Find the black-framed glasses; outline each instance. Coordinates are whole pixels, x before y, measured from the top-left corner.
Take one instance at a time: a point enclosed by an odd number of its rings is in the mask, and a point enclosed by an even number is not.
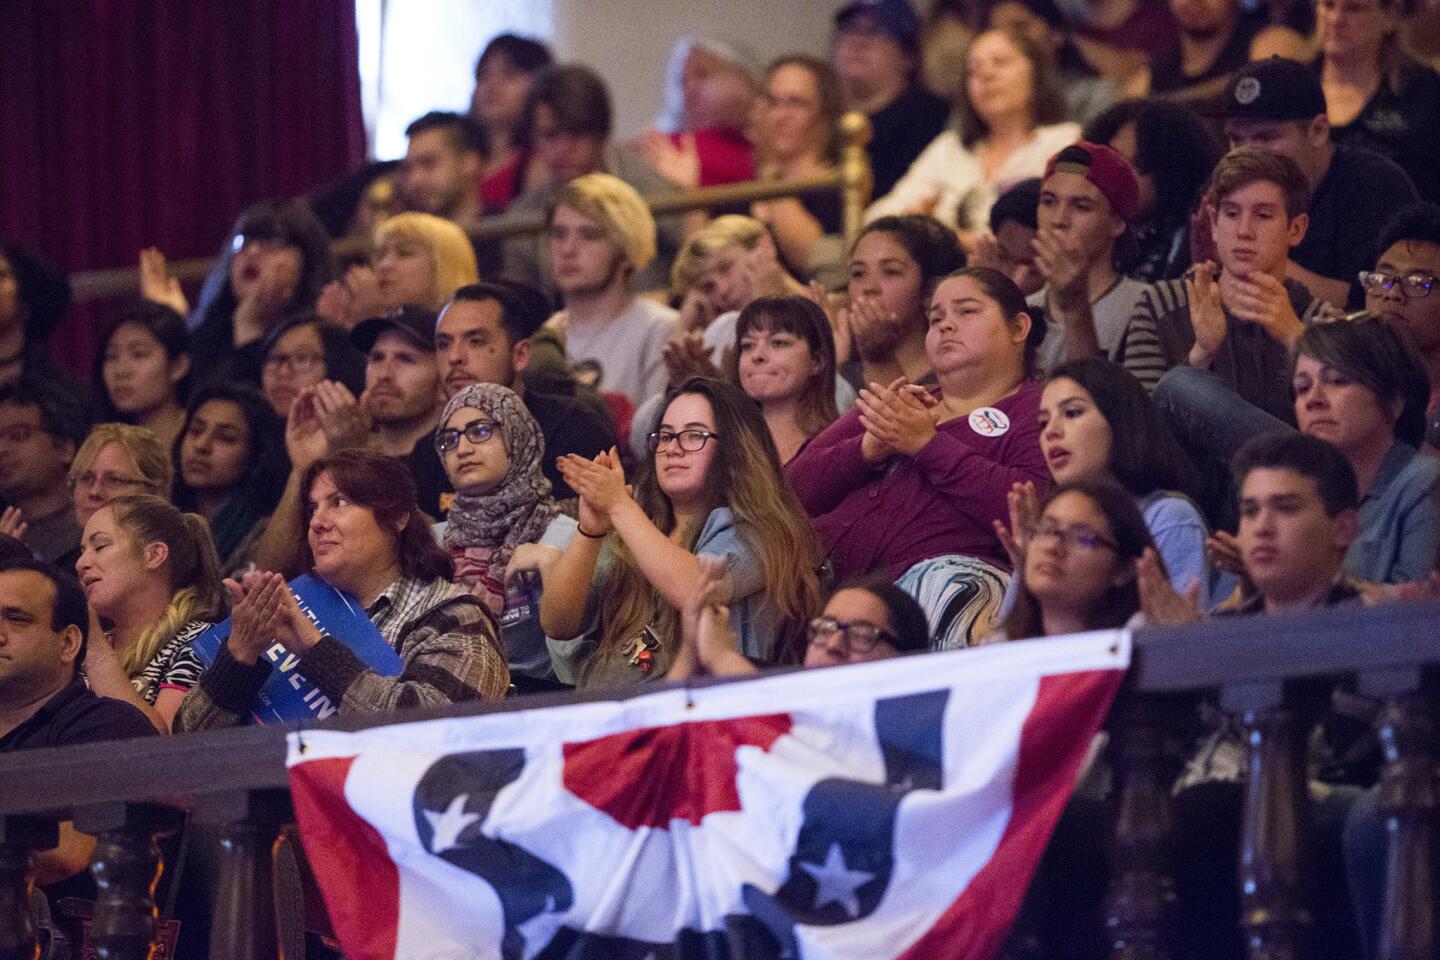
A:
[[[718,437],[716,433],[703,430],[684,430],[679,432],[661,431],[653,432],[647,435],[647,443],[651,453],[658,452],[667,447],[673,442],[678,442],[680,451],[689,452],[698,452],[704,449],[707,442]]]
[[[837,634],[846,650],[860,654],[867,654],[874,650],[879,641],[884,640],[893,644],[895,639],[893,634],[871,622],[863,620],[857,620],[846,623],[829,616],[822,616],[811,620],[808,626],[809,643],[814,644],[828,644]]]
[[[437,430],[434,441],[437,451],[443,454],[455,448],[462,436],[473,445],[479,445],[489,440],[496,433],[498,426],[494,420],[474,420],[462,429],[448,428]]]
[[[1378,271],[1360,271],[1359,276],[1360,282],[1367,293],[1374,295],[1388,292],[1398,283],[1407,297],[1422,298],[1429,295],[1437,282],[1437,276],[1426,272],[1416,271],[1402,276]]]
[[[1032,540],[1044,537],[1056,537],[1068,548],[1081,548],[1092,550],[1102,546],[1118,553],[1118,544],[1111,538],[1084,524],[1075,524],[1063,526],[1052,520],[1042,520],[1032,529],[1031,536]]]

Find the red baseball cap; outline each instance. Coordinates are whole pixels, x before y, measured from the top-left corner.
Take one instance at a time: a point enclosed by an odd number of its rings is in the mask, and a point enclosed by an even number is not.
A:
[[[1108,146],[1080,141],[1061,150],[1049,160],[1045,172],[1047,178],[1056,171],[1079,174],[1084,177],[1097,188],[1127,225],[1131,224],[1138,212],[1139,200],[1138,178],[1131,164],[1122,156]]]

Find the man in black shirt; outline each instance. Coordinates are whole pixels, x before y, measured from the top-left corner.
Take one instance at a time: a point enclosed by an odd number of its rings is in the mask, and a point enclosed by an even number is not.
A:
[[[614,426],[576,398],[527,390],[523,377],[531,357],[531,339],[546,319],[542,294],[515,283],[481,283],[460,288],[441,313],[434,332],[442,389],[447,400],[466,386],[481,382],[505,385],[520,395],[541,429],[545,445],[542,468],[558,501],[576,496],[555,467],[556,458],[572,452],[589,458],[617,443]],[[438,518],[446,513],[453,490],[430,436],[419,439],[407,460],[417,483],[421,509]]]
[[[918,86],[916,79],[919,60],[920,20],[907,0],[855,0],[841,8],[835,18],[834,64],[844,91],[847,108],[868,114],[874,131],[867,147],[873,175],[872,197],[882,197],[890,191],[920,153],[944,129],[951,108],[944,99]]]
[[[37,561],[20,559],[0,562],[0,752],[69,745],[156,735],[157,731],[141,711],[125,702],[97,697],[77,675],[83,659],[90,612],[80,585],[51,565]],[[73,830],[68,823],[62,824],[59,847],[35,854],[36,881],[43,886],[80,872],[87,865],[94,840]]]
[[[1375,262],[1378,231],[1402,207],[1418,198],[1413,182],[1392,160],[1366,150],[1332,144],[1325,97],[1318,78],[1307,66],[1293,61],[1274,58],[1245,66],[1234,75],[1226,91],[1226,132],[1233,147],[1252,143],[1288,156],[1300,166],[1311,186],[1308,227],[1303,241],[1293,251],[1287,275],[1335,306],[1358,310],[1365,299],[1357,275]]]

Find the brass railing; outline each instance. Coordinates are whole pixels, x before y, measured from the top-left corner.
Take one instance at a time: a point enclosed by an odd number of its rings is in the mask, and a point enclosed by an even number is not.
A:
[[[1308,797],[1303,748],[1308,722],[1291,698],[1297,686],[1340,675],[1383,703],[1375,726],[1386,755],[1379,789],[1389,846],[1381,960],[1432,960],[1437,956],[1436,897],[1431,883],[1437,799],[1436,670],[1440,665],[1440,602],[1331,610],[1297,617],[1213,620],[1190,628],[1137,631],[1131,673],[1111,718],[1117,781],[1117,812],[1107,919],[1112,958],[1165,960],[1167,917],[1174,905],[1170,835],[1187,828],[1170,813],[1169,776],[1175,720],[1191,715],[1198,694],[1219,690],[1221,704],[1238,718],[1250,743],[1240,860],[1241,922],[1251,960],[1303,960],[1310,931],[1301,868]],[[271,868],[272,843],[289,818],[285,730],[274,726],[16,753],[0,758],[0,960],[33,957],[34,934],[26,907],[30,853],[55,845],[56,823],[66,819],[98,837],[93,870],[105,883],[94,908],[92,939],[115,960],[146,957],[154,927],[153,882],[161,868],[154,837],[177,828],[183,818],[219,825],[222,845],[209,956],[214,960],[268,960],[277,956]],[[586,700],[625,698],[625,693],[550,695],[365,718],[332,725],[353,729],[445,716],[465,716]]]
[[[872,188],[872,176],[866,148],[871,135],[870,123],[863,114],[853,112],[843,115],[840,126],[842,143],[840,163],[834,169],[811,177],[782,180],[752,181],[686,190],[662,196],[645,198],[656,216],[727,207],[764,200],[826,192],[840,192],[842,199],[843,227],[847,243],[859,234]],[[77,272],[70,276],[75,302],[80,303],[138,295],[139,289],[138,269],[132,267]],[[470,234],[477,239],[537,233],[544,229],[544,216],[511,214],[484,218],[471,227]],[[217,262],[215,257],[172,261],[169,269],[184,286],[201,283]]]

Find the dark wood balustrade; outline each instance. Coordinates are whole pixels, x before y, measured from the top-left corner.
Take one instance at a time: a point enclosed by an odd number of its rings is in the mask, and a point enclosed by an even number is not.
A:
[[[1357,690],[1383,702],[1375,727],[1385,755],[1379,795],[1388,845],[1381,960],[1435,960],[1440,955],[1433,859],[1440,780],[1437,770],[1436,671],[1440,664],[1440,602],[1328,611],[1290,618],[1213,620],[1188,628],[1138,631],[1128,684],[1112,715],[1118,795],[1111,890],[1106,902],[1113,957],[1134,960],[1170,959],[1170,918],[1175,902],[1171,840],[1186,824],[1173,822],[1169,787],[1176,738],[1167,734],[1200,693],[1219,691],[1219,702],[1238,717],[1250,740],[1240,871],[1242,932],[1250,960],[1303,960],[1311,921],[1303,899],[1306,786],[1303,746],[1307,726],[1291,695],[1309,679],[1353,676]],[[35,932],[27,917],[30,852],[55,845],[57,823],[68,820],[99,837],[92,869],[100,887],[91,932],[103,958],[147,958],[156,918],[152,892],[161,864],[154,839],[178,828],[184,815],[219,826],[222,847],[210,950],[212,960],[267,960],[278,956],[270,849],[290,815],[285,764],[287,729],[253,727],[212,733],[14,753],[0,759],[0,960],[29,960],[36,955]],[[351,730],[443,716],[464,716],[626,696],[609,693],[542,696],[326,723]],[[710,678],[698,684],[744,682]]]

